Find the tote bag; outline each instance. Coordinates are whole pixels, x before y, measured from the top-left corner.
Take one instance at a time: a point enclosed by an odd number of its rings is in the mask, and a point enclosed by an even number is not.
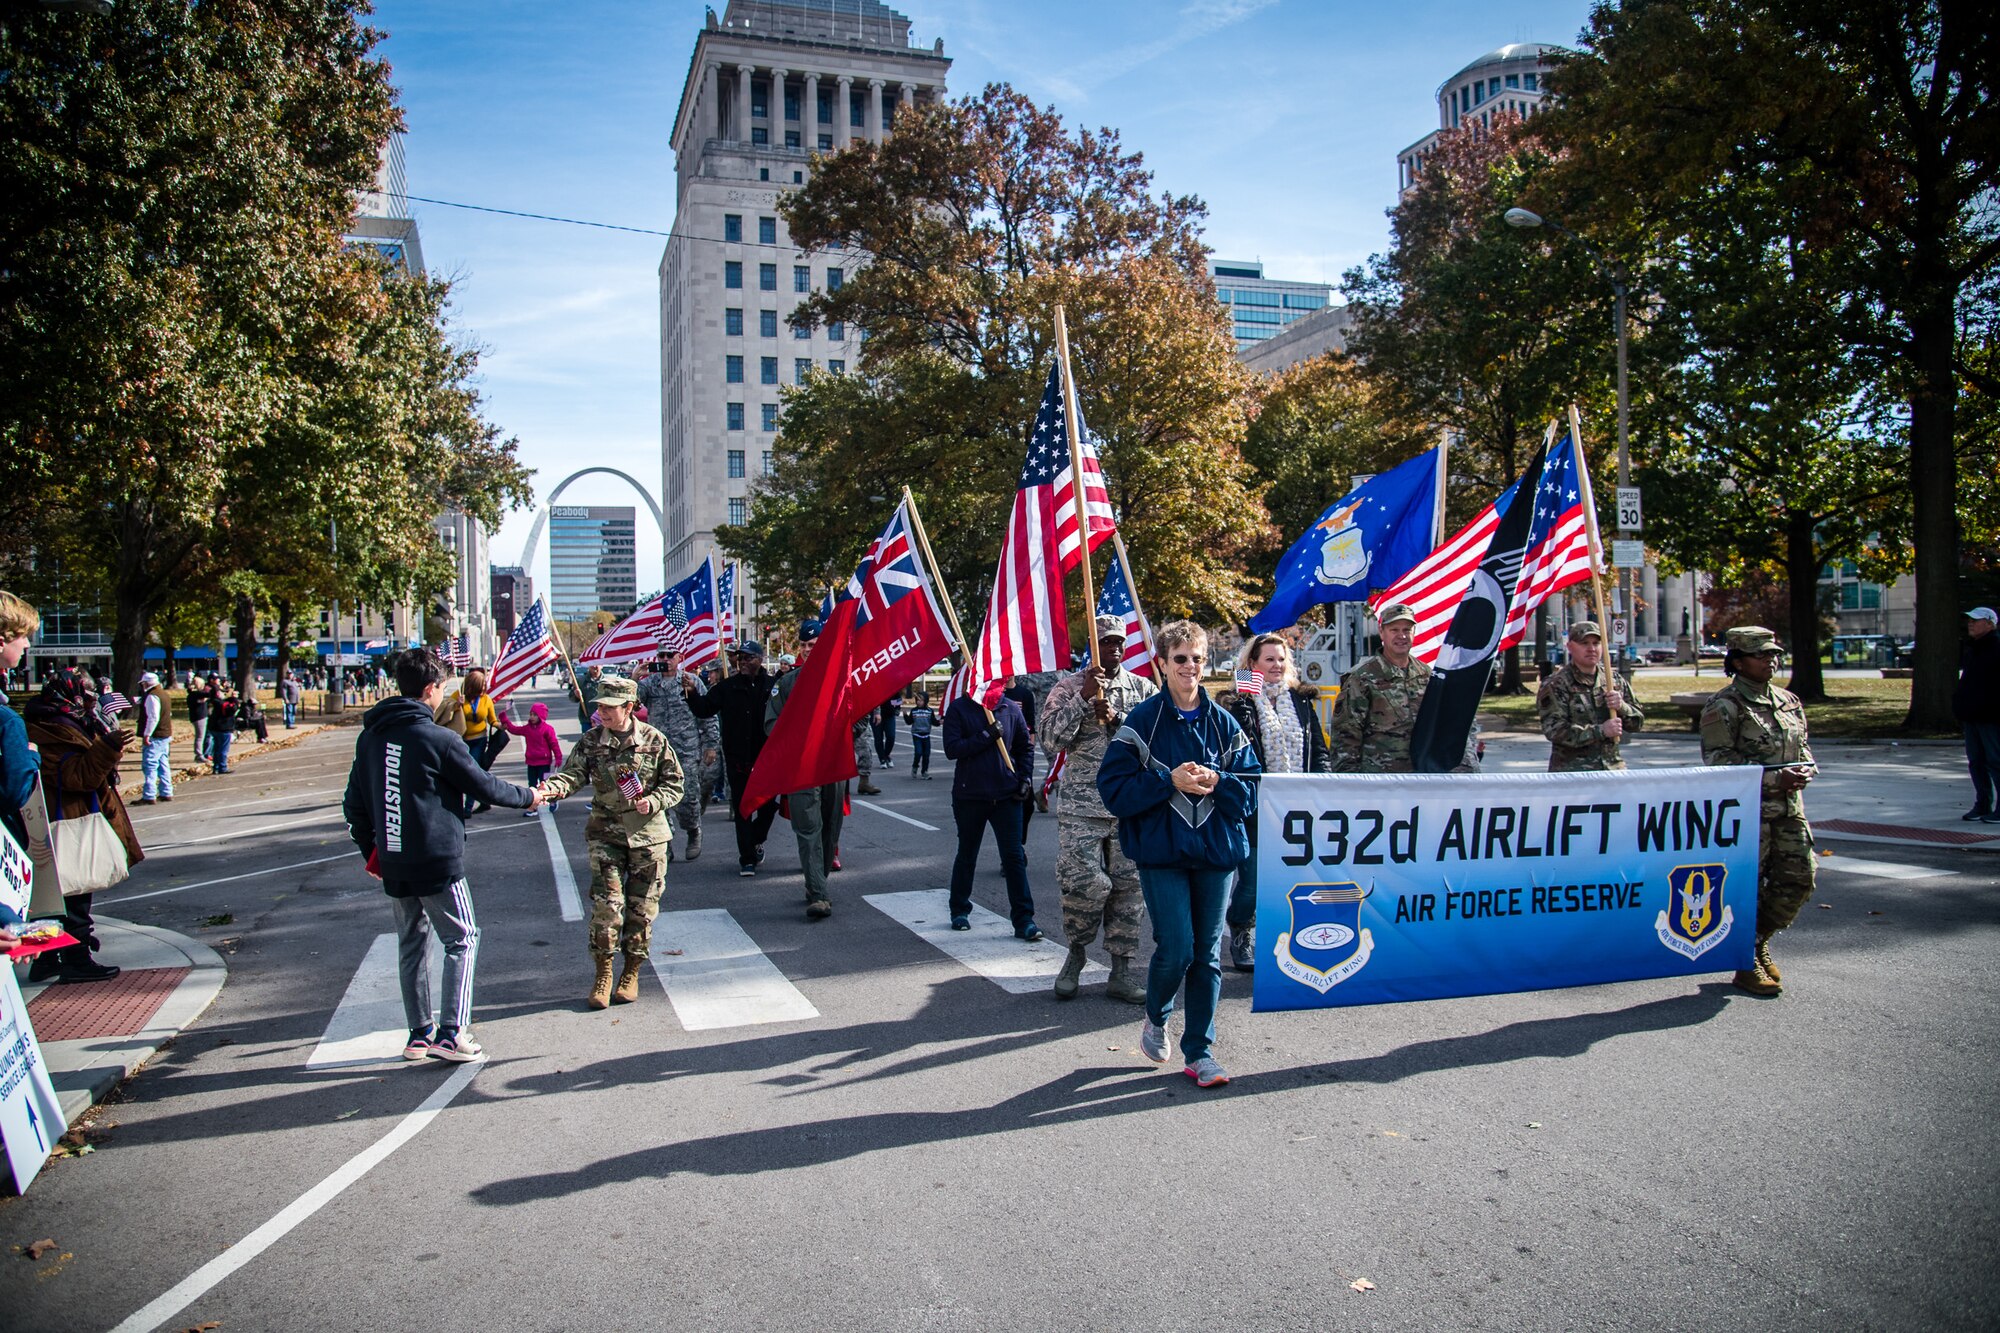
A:
[[[63,818],[59,775],[54,800],[50,805],[51,843],[59,881],[64,897],[98,892],[124,881],[129,875],[129,861],[125,846],[108,819],[102,813],[98,794],[92,792],[90,812],[76,817]]]

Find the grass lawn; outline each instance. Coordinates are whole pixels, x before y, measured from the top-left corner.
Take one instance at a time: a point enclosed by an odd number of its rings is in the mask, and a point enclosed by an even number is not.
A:
[[[1910,680],[1836,679],[1826,681],[1828,699],[1805,706],[1813,739],[1903,737],[1902,724],[1910,703]],[[1682,730],[1691,726],[1682,713],[1667,702],[1671,694],[1711,693],[1727,680],[1718,669],[1713,674],[1705,670],[1698,679],[1687,674],[1663,675],[1640,673],[1634,678],[1634,697],[1648,718],[1647,729]],[[1495,730],[1539,730],[1533,689],[1519,696],[1488,695],[1481,705],[1482,718]],[[1955,737],[1957,732],[1936,732],[1938,737]]]

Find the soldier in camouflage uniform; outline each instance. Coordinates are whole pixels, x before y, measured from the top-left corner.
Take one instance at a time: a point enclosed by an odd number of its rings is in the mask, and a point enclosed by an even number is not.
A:
[[[1763,768],[1755,969],[1736,972],[1733,983],[1750,994],[1779,995],[1781,977],[1769,951],[1769,937],[1790,925],[1814,891],[1816,872],[1811,831],[1803,810],[1802,790],[1818,773],[1808,742],[1806,717],[1799,697],[1771,683],[1779,650],[1774,632],[1759,625],[1729,629],[1724,667],[1734,675],[1704,706],[1700,726],[1704,764],[1754,764]]]
[[[844,785],[836,782],[787,794],[786,799],[805,879],[806,914],[809,920],[820,920],[832,915],[833,907],[828,891],[828,876],[838,866],[837,854],[843,821]],[[764,727],[768,737],[798,680],[799,670],[823,626],[817,619],[807,619],[800,627],[801,649],[799,663],[786,670],[771,687],[766,707]]]
[[[667,648],[638,686],[637,701],[647,710],[647,724],[666,735],[684,776],[684,793],[674,813],[684,834],[678,854],[688,862],[698,858],[701,851],[702,789],[698,777],[719,753],[719,730],[716,718],[696,718],[687,701],[706,692],[696,675],[679,671],[679,651]]]
[[[1060,679],[1048,693],[1039,713],[1038,741],[1052,760],[1067,752],[1060,783],[1057,868],[1069,954],[1053,989],[1060,1000],[1076,996],[1088,946],[1095,938],[1101,923],[1113,967],[1107,997],[1130,1003],[1144,1003],[1145,980],[1133,972],[1144,902],[1136,868],[1119,846],[1117,820],[1105,811],[1095,780],[1110,739],[1133,707],[1157,691],[1152,682],[1122,668],[1126,626],[1119,616],[1097,616],[1094,627],[1098,639],[1093,665]]]
[[[881,789],[873,783],[872,776],[877,760],[873,739],[872,729],[869,719],[865,716],[852,724],[852,740],[858,775],[858,791],[865,795],[881,794]]]
[[[1410,606],[1399,603],[1384,607],[1379,617],[1382,652],[1358,663],[1343,679],[1335,710],[1332,746],[1335,773],[1412,772],[1411,734],[1423,694],[1432,675],[1432,667],[1411,655],[1416,615]]]
[[[1624,769],[1625,765],[1618,749],[1623,732],[1640,730],[1644,715],[1615,684],[1607,688],[1601,679],[1602,633],[1596,622],[1580,621],[1571,625],[1568,635],[1569,662],[1543,682],[1536,698],[1542,732],[1552,746],[1548,769],[1555,772]]]
[[[595,704],[603,723],[587,731],[571,750],[561,770],[545,779],[538,790],[546,800],[560,799],[589,784],[593,794],[585,835],[591,870],[590,948],[597,973],[588,1002],[593,1009],[603,1009],[614,999],[625,1004],[637,999],[640,970],[649,955],[651,927],[660,909],[672,832],[665,812],[682,801],[684,776],[666,735],[632,716],[638,693],[632,681],[607,675],[600,681]],[[612,988],[613,955],[621,950],[625,961],[614,996]],[[636,783],[637,795],[628,795],[620,782]]]

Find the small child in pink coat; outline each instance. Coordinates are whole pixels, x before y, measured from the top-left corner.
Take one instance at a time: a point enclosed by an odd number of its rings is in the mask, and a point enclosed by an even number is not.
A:
[[[529,787],[538,786],[551,769],[563,763],[563,750],[555,730],[547,721],[548,709],[544,703],[536,702],[530,706],[530,720],[524,724],[515,723],[503,713],[499,721],[505,730],[523,738]],[[534,817],[535,811],[523,811],[523,817]],[[552,811],[560,806],[558,802],[550,805]]]

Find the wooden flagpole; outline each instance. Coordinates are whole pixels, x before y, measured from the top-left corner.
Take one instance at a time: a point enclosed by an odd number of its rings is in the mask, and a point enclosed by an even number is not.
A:
[[[1441,431],[1438,447],[1437,474],[1434,505],[1432,551],[1442,543],[1445,533],[1446,487],[1450,433],[1448,428]]]
[[[1132,597],[1134,610],[1140,622],[1143,637],[1149,654],[1157,663],[1158,657],[1149,620],[1145,614],[1138,594],[1130,560],[1122,540],[1122,533],[1114,531],[1113,536],[1115,556],[1121,565],[1128,589]]]
[[[1600,683],[1608,690],[1612,689],[1609,665],[1612,642],[1611,626],[1606,614],[1602,574],[1603,550],[1592,486],[1580,424],[1580,414],[1575,404],[1571,403],[1566,411],[1575,450],[1590,543],[1592,592],[1601,636],[1599,667]]]
[[[545,600],[538,594],[537,601],[543,608],[547,621],[550,637],[569,676],[572,688],[580,692],[580,686],[575,668],[564,647],[560,633]]]
[[[1076,399],[1069,357],[1065,310],[1060,303],[1055,307],[1055,327],[1072,476],[1072,492],[1080,546],[1083,602],[1087,616],[1094,617],[1096,602],[1091,561],[1089,521]]]
[[[962,652],[970,652],[948,590],[942,579],[912,492],[906,484],[902,491],[902,502],[908,509],[912,529],[927,570],[958,646]]]

